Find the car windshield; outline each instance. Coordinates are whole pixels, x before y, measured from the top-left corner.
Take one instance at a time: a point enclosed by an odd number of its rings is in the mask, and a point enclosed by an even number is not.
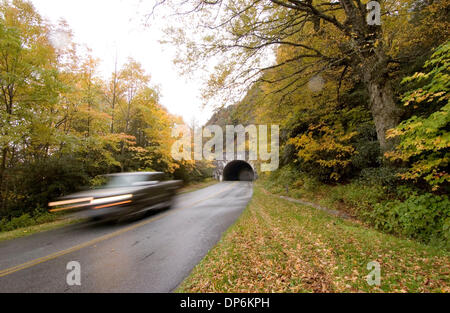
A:
[[[106,182],[104,186],[105,188],[120,187],[125,187],[134,186],[140,183],[142,183],[149,182],[153,180],[151,176],[149,175],[118,175],[116,176],[112,176],[106,177]]]

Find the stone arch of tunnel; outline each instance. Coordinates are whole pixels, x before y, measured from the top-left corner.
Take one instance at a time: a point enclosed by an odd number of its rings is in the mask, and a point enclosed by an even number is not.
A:
[[[236,160],[231,162],[226,165],[223,171],[223,181],[254,181],[256,177],[255,178],[255,173],[252,167],[248,162]]]

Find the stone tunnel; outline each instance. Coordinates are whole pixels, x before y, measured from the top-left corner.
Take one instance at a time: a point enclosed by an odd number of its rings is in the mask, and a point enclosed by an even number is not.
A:
[[[215,161],[215,165],[214,176],[217,180],[224,181],[253,181],[257,179],[257,174],[254,167],[253,162],[249,161],[241,160],[227,160],[225,159],[221,161]]]
[[[225,167],[223,171],[223,181],[255,181],[255,174],[253,169],[251,165],[244,161],[237,160],[228,163]]]

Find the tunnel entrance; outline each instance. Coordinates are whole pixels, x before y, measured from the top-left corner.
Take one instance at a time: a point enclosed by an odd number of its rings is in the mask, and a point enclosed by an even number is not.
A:
[[[254,181],[255,179],[255,174],[253,169],[250,164],[244,161],[238,161],[240,160],[236,161],[233,161],[228,164],[227,165],[224,169],[223,174],[223,180],[226,181]]]

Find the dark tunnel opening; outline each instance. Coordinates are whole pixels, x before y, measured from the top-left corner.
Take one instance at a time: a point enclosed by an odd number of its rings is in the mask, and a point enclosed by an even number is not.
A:
[[[247,162],[243,161],[232,161],[224,168],[223,175],[223,180],[226,181],[254,181],[255,179],[255,174],[253,169]]]

